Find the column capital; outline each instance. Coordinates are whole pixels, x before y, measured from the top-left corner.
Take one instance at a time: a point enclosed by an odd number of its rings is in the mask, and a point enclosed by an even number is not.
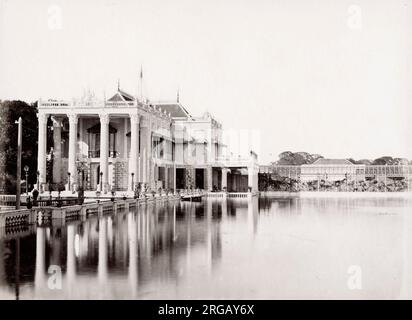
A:
[[[137,114],[129,114],[131,123],[137,124],[138,122],[139,124],[139,120],[140,116]]]
[[[145,127],[150,128],[150,121],[148,117],[144,116],[143,115],[141,123],[141,127]]]
[[[51,118],[53,122],[53,126],[56,127],[61,127],[62,125],[63,118],[60,116],[52,116]]]
[[[78,120],[78,115],[73,113],[71,114],[69,114],[67,115],[69,120],[69,123],[72,124],[72,123],[77,124]]]
[[[45,113],[37,113],[38,121],[42,123],[47,122],[48,117],[49,115]]]
[[[105,113],[100,113],[99,116],[101,124],[105,124],[105,125],[109,124],[110,120],[110,118],[109,114]]]

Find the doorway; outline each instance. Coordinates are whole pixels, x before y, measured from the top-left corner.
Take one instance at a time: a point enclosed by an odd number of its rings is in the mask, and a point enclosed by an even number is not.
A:
[[[205,173],[205,169],[201,168],[203,169],[195,169],[195,188],[198,189],[205,189],[204,180]]]
[[[183,168],[176,168],[176,189],[185,189],[185,169]]]

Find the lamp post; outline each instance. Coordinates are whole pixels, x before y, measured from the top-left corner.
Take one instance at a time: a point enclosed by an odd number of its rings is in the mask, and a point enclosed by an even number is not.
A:
[[[28,176],[29,168],[26,164],[24,167],[25,174],[26,186],[26,195],[28,195]]]
[[[134,174],[132,171],[131,176],[131,188],[133,192],[135,188],[134,187]]]
[[[22,147],[22,119],[23,118],[19,117],[18,121],[14,122],[19,125],[18,126],[18,130],[17,153],[17,162],[16,183],[16,210],[20,209],[20,205],[21,187],[21,167]]]
[[[39,171],[36,172],[37,178],[37,189],[40,193],[40,183],[39,179],[40,173]]]
[[[68,178],[68,191],[71,191],[71,173],[69,172],[67,172]]]
[[[78,200],[80,201],[79,204],[83,204],[84,200],[84,172],[86,168],[86,165],[84,161],[79,161],[76,163],[78,175],[78,179],[80,176],[81,181],[79,185],[78,192]]]
[[[102,182],[103,172],[100,172],[100,189],[101,193],[103,190],[103,186]]]
[[[83,189],[84,189],[84,173],[86,166],[86,165],[84,161],[77,161],[76,164],[78,176],[80,178],[80,182],[79,186]]]

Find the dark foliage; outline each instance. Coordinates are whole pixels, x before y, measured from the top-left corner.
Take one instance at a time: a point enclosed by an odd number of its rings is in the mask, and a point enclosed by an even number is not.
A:
[[[35,184],[37,179],[36,170],[37,172],[37,150],[38,128],[38,123],[36,114],[37,110],[37,103],[31,104],[21,101],[0,101],[0,193],[6,193],[13,194],[16,190],[17,145],[17,140],[18,126],[14,123],[22,116],[23,124],[22,159],[22,168],[26,165],[30,168],[28,178],[29,185]],[[25,179],[25,173],[22,169],[22,180]]]

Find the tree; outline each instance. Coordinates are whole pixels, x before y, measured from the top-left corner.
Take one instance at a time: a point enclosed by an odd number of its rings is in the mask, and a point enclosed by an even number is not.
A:
[[[290,151],[286,151],[279,154],[279,162],[278,160],[276,164],[281,165],[296,165],[309,164],[314,162],[320,158],[324,158],[320,155],[316,154],[312,154],[305,152],[296,152],[294,153]]]
[[[389,165],[394,163],[394,159],[390,156],[384,156],[379,158],[378,158],[373,161],[372,164],[375,165]]]
[[[22,155],[22,169],[26,165],[30,167],[28,179],[29,184],[34,184],[37,179],[36,170],[37,172],[37,155],[38,123],[36,114],[37,110],[37,102],[30,105],[23,101],[0,101],[0,193],[16,193],[16,174],[17,152],[17,136],[18,128],[15,122],[21,116],[23,120],[23,132]],[[22,177],[25,177],[25,173],[22,171]]]
[[[409,162],[408,159],[404,158],[394,158],[393,160],[394,164],[399,165],[408,165]]]
[[[357,164],[361,164],[370,165],[372,164],[372,161],[368,159],[363,159],[356,161]]]

